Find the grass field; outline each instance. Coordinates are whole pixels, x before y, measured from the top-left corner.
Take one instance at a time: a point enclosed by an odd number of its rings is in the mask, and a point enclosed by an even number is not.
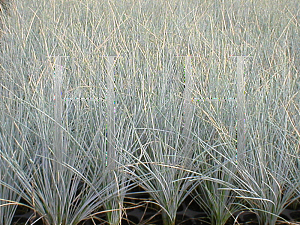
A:
[[[300,147],[300,79],[299,75],[300,57],[299,15],[300,5],[298,0],[227,0],[191,0],[187,1],[171,0],[132,0],[120,1],[70,0],[28,1],[11,0],[7,9],[1,8],[2,35],[0,42],[0,164],[0,224],[11,225],[17,205],[24,204],[37,213],[30,223],[38,220],[47,225],[76,225],[92,218],[96,219],[96,212],[105,213],[108,224],[120,224],[126,213],[124,198],[132,188],[139,186],[149,193],[157,207],[162,209],[163,225],[176,224],[176,213],[180,205],[188,196],[192,196],[209,217],[212,225],[225,224],[238,210],[249,209],[256,213],[259,224],[270,225],[276,224],[285,208],[297,203],[300,197],[299,151]]]

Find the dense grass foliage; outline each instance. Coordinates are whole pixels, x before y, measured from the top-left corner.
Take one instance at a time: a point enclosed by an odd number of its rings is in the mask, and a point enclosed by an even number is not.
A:
[[[44,224],[74,225],[91,218],[97,220],[97,212],[106,213],[108,224],[119,224],[126,213],[124,198],[128,190],[138,185],[148,192],[162,211],[164,225],[176,224],[176,211],[187,196],[191,195],[211,219],[211,224],[224,224],[238,210],[247,208],[256,212],[260,224],[274,225],[284,209],[300,198],[299,152],[300,148],[300,85],[299,68],[300,64],[299,1],[293,0],[258,1],[252,0],[206,0],[202,1],[156,0],[97,1],[93,0],[55,0],[45,1],[15,0],[9,2],[9,15],[1,9],[1,20],[3,32],[0,42],[0,175],[1,179],[0,194],[0,224],[10,224],[21,198],[25,200],[27,206],[37,213],[31,221],[43,220]],[[245,109],[245,147],[242,161],[236,161],[237,127],[236,114],[241,107]],[[237,108],[237,61],[235,56],[244,56],[245,105]],[[62,109],[58,105],[58,96],[54,98],[55,78],[62,69]],[[110,71],[107,56],[116,56]],[[62,56],[60,68],[54,60],[54,56]],[[74,98],[85,98],[79,101]]]

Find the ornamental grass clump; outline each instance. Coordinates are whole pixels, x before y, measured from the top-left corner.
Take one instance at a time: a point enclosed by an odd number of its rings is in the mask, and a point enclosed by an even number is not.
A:
[[[43,220],[44,224],[78,224],[82,221],[90,218],[93,212],[101,207],[107,199],[115,194],[108,189],[113,189],[113,183],[107,183],[105,176],[107,173],[105,158],[103,157],[97,160],[97,169],[91,173],[93,155],[83,147],[86,143],[82,139],[81,135],[87,135],[85,130],[78,130],[83,133],[69,132],[66,128],[66,124],[60,125],[60,128],[64,131],[65,139],[69,144],[65,150],[66,157],[64,161],[56,161],[55,150],[57,143],[52,144],[54,128],[50,133],[51,128],[55,127],[57,123],[51,116],[51,109],[45,107],[43,112],[38,106],[44,103],[41,96],[30,98],[29,96],[33,96],[31,87],[25,87],[29,95],[23,94],[21,98],[14,93],[19,94],[18,90],[18,86],[11,85],[12,89],[8,89],[8,97],[5,98],[5,104],[1,104],[5,116],[11,119],[12,128],[16,129],[18,135],[14,135],[14,139],[8,142],[11,132],[3,133],[3,146],[1,146],[1,158],[3,165],[7,165],[7,171],[3,170],[3,176],[14,179],[11,184],[8,178],[1,184],[2,190],[7,190],[3,198],[8,195],[8,191],[12,191],[10,202],[16,201],[21,198],[27,202],[26,206],[35,211],[35,217],[30,218],[32,222],[40,220]],[[5,220],[10,220],[9,214],[6,214]],[[9,129],[9,121],[5,123]],[[3,206],[0,210],[8,210]],[[107,196],[108,191],[111,195]],[[5,133],[8,137],[4,137]]]
[[[211,181],[218,182],[214,186],[219,186],[219,191],[212,196],[220,197],[217,193],[221,194],[223,190],[231,191],[228,193],[237,192],[232,196],[243,201],[232,202],[252,210],[257,214],[260,224],[275,224],[278,219],[282,219],[280,215],[286,207],[298,198],[299,188],[298,166],[299,156],[299,111],[298,107],[299,103],[299,79],[297,53],[297,19],[298,12],[292,9],[293,1],[283,5],[279,0],[276,5],[281,7],[270,6],[268,13],[264,15],[264,10],[258,8],[258,3],[248,8],[252,3],[243,0],[241,9],[231,7],[225,3],[221,14],[215,14],[216,18],[223,16],[224,20],[217,20],[213,23],[218,27],[218,21],[223,21],[222,29],[228,37],[232,37],[240,43],[244,42],[254,43],[255,38],[261,46],[260,50],[248,48],[241,49],[242,55],[247,56],[249,52],[252,56],[244,59],[245,99],[244,107],[245,111],[244,133],[245,141],[241,160],[236,161],[231,153],[235,151],[236,146],[234,142],[235,136],[230,129],[233,120],[225,116],[228,111],[235,116],[237,108],[233,107],[234,111],[224,107],[225,103],[214,103],[198,104],[199,118],[203,120],[204,132],[198,132],[197,136],[205,140],[213,147],[210,155],[214,155],[213,164],[217,163],[222,169],[222,179],[218,180],[219,175],[214,173],[209,180],[210,185],[204,184],[201,188],[204,194],[208,187],[212,189]],[[236,76],[231,63],[235,61],[227,57],[231,52],[221,40],[221,36],[213,36],[214,30],[202,33],[212,36],[211,45],[215,42],[220,44],[215,45],[220,51],[206,57],[202,62],[202,74],[208,74],[207,81],[211,84],[200,86],[196,92],[200,97],[209,94],[220,96],[230,97],[232,88],[226,85],[222,88],[214,89],[230,82],[231,75],[222,82],[229,72]],[[226,27],[227,22],[243,24],[243,27],[233,27],[239,35],[233,35]],[[211,135],[206,137],[205,132],[212,131]],[[242,15],[238,14],[243,10],[247,12]],[[256,18],[265,18],[265,20],[253,20]],[[226,156],[224,161],[217,158]],[[230,182],[226,182],[226,177],[230,177]],[[237,85],[236,78],[232,82]],[[211,68],[209,62],[214,62]],[[261,31],[263,26],[266,31]],[[215,17],[211,17],[212,23]],[[216,198],[210,198],[214,202]],[[220,145],[226,147],[216,147]],[[270,35],[272,32],[275,36]]]
[[[262,72],[260,77],[261,85],[256,93],[265,98],[249,98],[248,104],[253,106],[248,108],[247,124],[249,141],[246,148],[249,149],[245,155],[244,160],[238,164],[238,173],[232,177],[238,185],[239,198],[245,199],[251,207],[257,214],[260,224],[275,224],[278,219],[282,219],[280,216],[284,209],[299,198],[299,140],[299,128],[297,122],[299,115],[299,110],[297,106],[298,86],[297,82],[299,75],[292,68],[293,63],[287,63],[285,56],[278,59],[283,62],[276,64],[269,69],[275,76],[269,76],[268,72]],[[249,93],[255,86],[254,82],[249,88]],[[263,63],[260,68],[264,66]]]
[[[68,106],[58,107],[58,99],[62,96],[56,95],[53,102],[53,86],[57,87],[53,83],[53,73],[57,76],[60,66],[56,63],[52,64],[51,57],[47,57],[47,44],[43,42],[43,36],[48,30],[44,29],[42,23],[34,18],[42,19],[47,15],[39,14],[38,8],[32,15],[29,11],[15,11],[11,20],[17,22],[12,24],[20,24],[19,28],[13,26],[9,27],[11,39],[6,37],[5,46],[20,46],[20,48],[2,48],[1,64],[1,79],[2,89],[8,92],[7,104],[1,104],[1,109],[12,119],[11,123],[17,128],[14,132],[3,134],[6,139],[13,137],[14,150],[24,154],[20,158],[2,154],[4,165],[9,165],[9,171],[2,174],[10,174],[15,178],[14,182],[18,185],[12,189],[9,185],[9,179],[2,183],[4,189],[14,191],[10,201],[16,201],[21,198],[27,202],[27,207],[34,210],[35,216],[31,222],[42,220],[46,224],[78,224],[82,221],[95,217],[94,213],[102,207],[115,196],[119,196],[121,188],[115,188],[115,180],[107,181],[107,162],[105,158],[105,149],[100,150],[95,146],[89,146],[91,140],[95,134],[96,128],[87,126],[86,120],[80,119],[83,113],[91,113],[84,105],[76,109],[72,119],[65,115]],[[30,15],[37,26],[31,26],[29,22],[25,24],[26,13]],[[7,214],[6,221],[10,220],[14,209],[10,209],[11,213]],[[24,33],[24,26],[28,35],[26,40],[21,38]],[[106,121],[102,120],[100,125],[105,131]],[[70,79],[64,77],[63,82],[67,86]],[[1,153],[9,147],[1,146]],[[23,6],[19,3],[16,10],[20,10]],[[101,152],[100,157],[95,154],[96,150]],[[32,8],[37,7],[32,2]],[[100,113],[105,109],[100,107]],[[8,196],[8,190],[3,197]],[[73,128],[70,123],[76,124]],[[77,79],[72,81],[78,83]],[[101,148],[104,143],[100,143]],[[4,205],[1,209],[5,210]]]
[[[236,102],[230,101],[225,101],[226,98],[217,99],[209,98],[207,93],[202,90],[198,89],[198,96],[206,100],[202,102],[195,102],[195,113],[197,122],[193,131],[193,137],[198,144],[195,150],[195,164],[194,171],[201,176],[193,181],[199,180],[197,187],[192,193],[195,200],[206,213],[210,220],[210,224],[225,224],[235,213],[243,208],[241,205],[242,202],[236,198],[237,194],[233,191],[226,188],[236,183],[231,174],[228,174],[228,170],[235,174],[237,173],[236,160],[237,151],[236,150],[236,136],[234,128],[235,119],[235,106]],[[223,86],[225,86],[224,90],[230,90],[230,86],[228,85],[228,81],[224,81]],[[220,96],[232,96],[232,93],[220,93]],[[208,177],[201,175],[206,171],[211,171]]]
[[[193,153],[191,151],[193,142],[189,137],[188,130],[183,127],[184,115],[187,112],[185,102],[182,98],[176,97],[182,87],[179,82],[182,77],[172,71],[171,64],[165,65],[162,70],[154,63],[143,64],[139,71],[132,75],[132,78],[137,80],[141,79],[142,82],[137,84],[136,90],[141,90],[136,95],[136,99],[143,104],[144,108],[139,109],[143,112],[144,118],[138,125],[137,129],[144,132],[139,132],[139,136],[140,144],[135,152],[128,152],[127,157],[130,161],[126,171],[151,197],[161,209],[163,224],[175,224],[177,210],[181,204],[192,191],[196,187],[194,183],[181,178],[192,176],[190,170],[193,164]],[[173,55],[169,55],[165,57],[167,62],[175,59]],[[159,74],[164,74],[164,76],[158,76],[154,77],[149,71],[154,71]],[[149,52],[145,59],[152,58]],[[178,69],[181,68],[182,64],[174,66]]]

